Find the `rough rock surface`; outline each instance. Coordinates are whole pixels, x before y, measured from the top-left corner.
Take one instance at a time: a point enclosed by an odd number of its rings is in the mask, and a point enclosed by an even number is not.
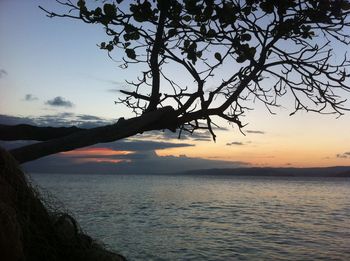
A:
[[[125,260],[126,259],[122,256],[107,250],[90,237],[82,232],[73,217],[66,213],[49,211],[47,207],[40,198],[40,194],[30,185],[20,167],[12,156],[0,147],[0,260],[12,261],[25,260],[33,261],[42,260],[51,260],[55,261],[84,260],[88,261],[92,260],[113,261]]]

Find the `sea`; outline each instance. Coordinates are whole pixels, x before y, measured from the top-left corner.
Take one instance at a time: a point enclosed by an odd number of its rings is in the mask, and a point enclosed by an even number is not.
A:
[[[188,176],[184,175],[107,175],[57,174],[30,174],[30,178],[49,202],[65,209],[77,219],[82,229],[110,249],[123,255],[129,260],[350,260],[350,178],[263,177],[244,177],[205,175]]]

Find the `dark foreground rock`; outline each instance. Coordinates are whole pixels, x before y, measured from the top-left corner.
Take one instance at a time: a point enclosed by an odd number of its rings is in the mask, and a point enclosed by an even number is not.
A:
[[[20,167],[10,154],[0,147],[0,260],[12,261],[19,260],[38,261],[42,260],[59,261],[82,260],[91,261],[95,260],[104,261],[112,261],[127,260],[122,256],[107,250],[90,237],[82,232],[74,219],[68,214],[50,210],[42,201],[38,192],[30,185]]]

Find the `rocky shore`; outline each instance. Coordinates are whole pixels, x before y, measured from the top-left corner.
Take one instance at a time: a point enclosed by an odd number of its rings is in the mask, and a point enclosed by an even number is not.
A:
[[[112,252],[104,248],[104,246],[84,233],[71,215],[60,211],[45,203],[38,192],[33,187],[27,179],[20,167],[12,156],[0,147],[0,246],[1,260],[13,261],[22,260],[35,261],[39,260],[64,261],[75,260],[98,261],[114,261],[127,260],[122,256]]]

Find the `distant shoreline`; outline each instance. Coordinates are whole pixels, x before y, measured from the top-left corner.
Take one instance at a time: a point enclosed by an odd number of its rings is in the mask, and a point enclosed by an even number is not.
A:
[[[185,174],[190,175],[209,175],[232,176],[258,176],[265,177],[263,176],[272,177],[350,177],[350,166],[337,166],[335,167],[330,167],[308,168],[280,168],[264,167],[242,168],[209,169],[197,170],[192,170],[184,172]]]
[[[69,173],[65,172],[27,172],[30,174],[57,174],[72,175],[76,174],[83,175],[152,175],[191,176],[226,176],[249,177],[332,177],[336,178],[343,177],[350,177],[350,166],[336,166],[334,167],[327,167],[305,168],[295,168],[291,167],[287,168],[258,167],[244,168],[223,168],[201,169],[190,170],[179,172],[154,172],[132,173],[134,172],[126,173],[113,173],[109,172],[107,173],[102,171],[97,173],[76,172]]]

